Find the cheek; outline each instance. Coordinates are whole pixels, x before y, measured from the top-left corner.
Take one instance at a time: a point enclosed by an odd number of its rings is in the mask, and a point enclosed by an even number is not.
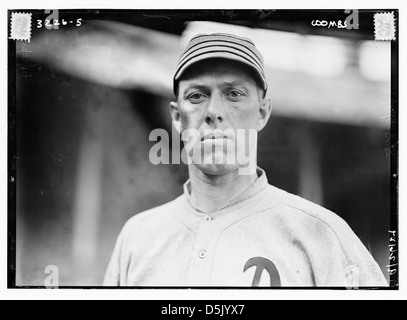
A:
[[[235,129],[254,129],[257,127],[258,111],[257,107],[255,106],[249,106],[251,107],[246,107],[237,109],[230,113],[229,117],[229,121]]]
[[[200,126],[204,118],[204,115],[201,109],[195,108],[197,109],[190,108],[180,107],[179,112],[183,130],[188,129],[198,129]]]

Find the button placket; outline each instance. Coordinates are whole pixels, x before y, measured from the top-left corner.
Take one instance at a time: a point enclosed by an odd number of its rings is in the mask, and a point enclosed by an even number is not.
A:
[[[213,219],[208,216],[208,215],[203,218],[204,222],[200,224],[200,226],[197,239],[196,247],[198,250],[198,257],[202,260],[206,259],[208,256],[208,250],[210,250],[211,244],[211,239],[210,235],[211,231],[211,227],[207,224]]]
[[[207,256],[207,254],[206,250],[202,250],[199,252],[199,256],[201,259],[205,259]]]
[[[210,285],[210,280],[213,258],[213,254],[217,240],[219,231],[215,224],[209,222],[215,221],[208,214],[200,219],[202,219],[198,229],[194,247],[193,250],[193,255],[191,258],[191,264],[189,274],[189,281],[191,285]]]
[[[207,214],[204,218],[204,221],[207,222],[211,222],[212,221],[212,217],[211,217],[208,215]]]

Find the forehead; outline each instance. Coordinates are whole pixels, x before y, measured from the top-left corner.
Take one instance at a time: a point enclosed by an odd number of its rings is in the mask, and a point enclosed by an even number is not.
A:
[[[189,69],[185,70],[182,76],[179,81],[180,86],[184,82],[194,81],[208,79],[217,79],[221,78],[227,81],[235,80],[239,79],[239,82],[244,82],[252,85],[256,85],[255,77],[250,67],[248,67],[241,63],[230,60],[220,59],[211,59],[199,62],[193,64]]]

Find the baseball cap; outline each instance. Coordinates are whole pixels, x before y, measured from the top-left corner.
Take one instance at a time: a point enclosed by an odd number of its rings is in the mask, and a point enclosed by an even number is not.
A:
[[[198,62],[209,59],[218,58],[228,59],[240,62],[251,68],[257,74],[262,86],[263,91],[267,91],[267,83],[264,68],[264,61],[263,57],[254,44],[250,39],[237,36],[232,34],[220,33],[216,33],[212,34],[198,34],[192,38],[182,53],[178,61],[173,81],[173,90],[176,95],[178,82],[181,77],[187,68]]]

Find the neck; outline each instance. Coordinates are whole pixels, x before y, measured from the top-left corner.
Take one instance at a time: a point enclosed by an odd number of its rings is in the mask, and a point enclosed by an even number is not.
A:
[[[198,210],[205,213],[212,213],[216,211],[227,202],[240,194],[256,181],[258,177],[256,172],[252,175],[240,175],[238,170],[221,175],[210,175],[206,174],[197,168],[195,165],[191,164],[189,168],[189,173],[191,184],[191,199]]]

